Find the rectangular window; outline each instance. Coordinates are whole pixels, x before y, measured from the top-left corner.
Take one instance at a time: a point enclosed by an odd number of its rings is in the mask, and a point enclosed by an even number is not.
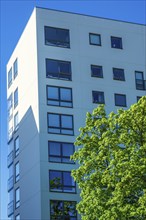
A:
[[[111,40],[111,46],[112,48],[123,49],[122,44],[122,38],[118,37],[113,37],[112,35]]]
[[[18,161],[15,165],[15,182],[18,182],[20,177],[20,171],[19,167],[19,163]]]
[[[52,113],[48,113],[48,133],[65,134],[69,135],[73,135],[74,134],[73,127],[73,116],[71,115],[56,114]]]
[[[14,75],[14,80],[18,74],[18,63],[17,59],[16,59],[13,65]]]
[[[104,92],[98,91],[92,91],[92,93],[93,103],[104,104],[105,103],[104,98]]]
[[[73,143],[58,142],[50,141],[48,143],[49,160],[50,162],[67,163],[74,163],[74,161],[72,160],[70,160],[70,156],[73,155],[75,148],[74,150],[74,146]]]
[[[91,66],[91,76],[94,77],[103,78],[103,70],[102,66],[92,65]]]
[[[18,116],[18,111],[14,116],[14,130],[15,132],[18,128],[19,123]]]
[[[76,186],[72,176],[71,177],[71,172],[65,171],[60,171],[52,170],[50,171],[49,172],[49,179],[50,187],[50,191],[55,192],[62,192],[75,193],[76,191]]]
[[[45,26],[45,44],[47,45],[61,47],[70,48],[70,40],[69,31],[68,29],[64,29],[52,27],[49,27]]]
[[[8,122],[8,141],[10,141],[13,137],[13,118],[11,117]]]
[[[117,106],[121,106],[126,107],[126,95],[122,94],[115,94],[115,105]]]
[[[116,80],[125,81],[124,70],[125,69],[113,68],[113,79]]]
[[[8,205],[7,214],[8,212],[8,217],[12,217],[11,216],[14,212],[14,201],[12,200]]]
[[[145,90],[146,88],[144,79],[143,72],[137,71],[135,71],[135,75],[136,89],[139,90]]]
[[[76,202],[74,201],[65,201],[55,200],[51,200],[50,203],[50,216],[51,220],[59,219],[62,220],[66,220],[68,219],[73,220],[77,220],[77,219]]]
[[[71,80],[71,62],[67,61],[54,60],[50,59],[46,59],[46,77],[49,78],[65,80]]]
[[[15,157],[18,156],[19,152],[19,137],[16,137],[15,141],[14,139],[14,145],[15,153]]]
[[[137,101],[138,103],[139,99],[143,96],[137,96]]]
[[[18,87],[14,92],[14,107],[15,109],[18,104]]]
[[[8,88],[11,86],[12,82],[12,68],[11,68],[8,73]]]
[[[72,89],[70,88],[59,87],[53,86],[47,86],[47,104],[50,105],[56,106],[71,107],[73,106],[72,101]]]
[[[17,188],[15,191],[15,208],[18,208],[20,205],[20,188]]]
[[[15,220],[20,220],[20,214],[18,214],[15,218]]]
[[[94,45],[101,46],[101,38],[100,34],[97,34],[89,33],[89,39],[90,45]]]
[[[9,121],[12,117],[13,111],[13,95],[11,94],[8,99],[7,102],[7,107],[8,115],[8,119]]]

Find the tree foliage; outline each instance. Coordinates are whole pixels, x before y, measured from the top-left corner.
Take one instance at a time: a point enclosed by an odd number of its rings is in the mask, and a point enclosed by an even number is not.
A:
[[[142,220],[146,220],[146,96],[140,99],[139,102],[133,105],[127,110],[120,109],[116,113],[112,112],[107,116],[103,104],[95,109],[92,114],[88,113],[87,114],[85,127],[80,128],[80,134],[77,138],[75,144],[79,148],[72,157],[73,161],[78,161],[79,165],[78,169],[72,171],[72,175],[77,183],[81,191],[81,200],[77,206],[77,210],[81,215],[83,220],[127,220],[131,219]]]

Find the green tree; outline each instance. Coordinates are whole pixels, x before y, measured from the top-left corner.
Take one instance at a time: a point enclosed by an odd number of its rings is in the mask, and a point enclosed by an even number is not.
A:
[[[77,206],[77,210],[81,215],[83,220],[130,220],[134,219],[139,220],[146,220],[146,96],[140,99],[139,102],[133,105],[127,110],[119,109],[117,113],[111,112],[107,117],[103,104],[95,109],[92,114],[88,113],[87,114],[85,127],[80,128],[80,134],[76,140],[75,145],[79,147],[72,157],[73,161],[78,161],[79,165],[78,169],[72,171],[72,175],[77,183],[81,191],[81,200]]]

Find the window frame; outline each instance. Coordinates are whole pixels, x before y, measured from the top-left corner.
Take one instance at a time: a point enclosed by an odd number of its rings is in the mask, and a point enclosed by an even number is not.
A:
[[[79,219],[77,218],[77,214],[76,207],[77,201],[72,201],[68,200],[70,201],[64,200],[52,200],[51,198],[50,203],[50,220],[53,220],[54,219],[54,215],[51,215],[51,210],[52,212],[51,205],[52,205],[51,202],[53,203],[57,202],[55,203],[60,202],[61,203],[62,201],[62,208],[61,212],[62,210],[61,215],[60,215],[56,217],[60,217],[57,219],[65,220],[65,216],[66,217],[64,213],[65,209],[64,211],[65,203],[73,203],[69,205],[73,205],[74,203],[74,207],[75,215],[73,216],[68,216],[71,217],[75,220]]]
[[[72,88],[66,87],[55,86],[51,85],[47,85],[46,88],[47,105],[52,106],[56,106],[68,108],[73,108],[73,101]],[[55,98],[53,99],[49,98],[48,95],[48,88],[50,87],[58,89],[58,97],[60,98],[56,99]],[[71,101],[65,100],[61,100],[61,89],[65,89],[70,90],[71,97]],[[51,101],[58,102],[58,105],[48,104],[48,101]],[[63,103],[70,103],[71,105],[72,106],[62,105],[62,103]]]
[[[15,165],[15,183],[17,183],[19,181],[20,177],[20,165],[19,160]],[[17,165],[18,167],[18,174],[17,171]]]
[[[142,71],[135,71],[135,82],[136,90],[145,90],[146,88],[145,89],[144,78],[144,72]],[[137,73],[141,73],[142,79],[137,79],[136,76]],[[138,84],[137,82],[138,80],[142,82],[143,83]],[[140,84],[141,88],[139,86]]]
[[[114,96],[115,102],[115,106],[123,107],[127,107],[126,94],[121,94],[115,93]],[[116,96],[120,96],[125,97],[125,105],[121,104],[120,105],[116,103]]]
[[[93,90],[92,93],[92,102],[95,104],[105,104],[105,100],[104,93],[103,91],[97,91]],[[98,97],[98,101],[95,102],[94,97],[94,95],[96,92],[97,94],[102,96],[102,100],[104,101],[99,101],[99,99]]]
[[[67,142],[53,141],[49,140],[48,143],[48,161],[52,163],[61,163],[70,164],[74,164],[76,163],[72,160],[71,159],[70,161],[70,157],[66,156],[63,155],[63,144],[65,144],[72,145],[72,149],[74,153],[75,151],[75,147],[73,143]],[[59,155],[54,155],[50,154],[50,145],[51,143],[55,143],[60,145],[60,155],[58,156]],[[59,161],[53,161],[49,158],[51,157],[58,158],[61,160]],[[69,159],[68,161],[70,162],[68,162],[64,161],[64,159]]]
[[[121,81],[125,81],[125,72],[123,68],[117,68],[113,67],[113,80]],[[116,71],[116,70],[120,71],[124,71],[122,72],[123,76],[121,77],[122,76],[117,77],[114,75],[114,71]]]
[[[12,67],[11,67],[8,72],[8,87],[9,89],[12,84],[13,80],[13,76]],[[10,76],[11,73],[11,78]]]
[[[49,170],[49,191],[51,192],[64,193],[68,193],[75,194],[76,192],[76,183],[71,175],[71,171],[57,170]],[[58,187],[51,188],[50,184],[50,180],[51,172],[53,173],[53,172],[55,173],[56,172],[60,173],[61,178],[60,181],[61,186],[57,188]],[[72,181],[72,185],[65,185],[65,177],[64,179],[65,174],[70,174],[71,179]],[[66,190],[65,188],[70,188],[73,190],[69,191],[69,190],[70,189]]]
[[[14,75],[14,79],[17,77],[18,73],[18,58],[16,58],[13,64],[13,69]]]
[[[20,207],[20,187],[17,187],[15,190],[15,209],[19,208]],[[17,194],[17,190],[19,193],[19,197],[18,200],[16,200],[17,198],[16,194],[17,196],[16,192]],[[18,190],[19,190],[19,191],[18,191]]]
[[[15,220],[20,220],[20,214],[18,214],[15,216]]]
[[[46,58],[46,78],[52,79],[63,80],[68,81],[72,81],[72,74],[71,61],[58,60],[49,58]],[[55,61],[57,64],[58,72],[54,73],[58,75],[57,77],[51,76],[50,78],[47,70],[47,63],[50,59],[50,61]],[[61,64],[64,63],[69,64],[70,72],[68,73],[64,73],[60,71],[60,64]],[[66,76],[69,76],[68,79],[59,77],[63,75]],[[48,72],[51,73],[53,72]]]
[[[91,77],[102,78],[103,78],[103,66],[99,65],[95,65],[91,64],[90,66],[91,70]],[[95,75],[94,76],[92,69],[93,71],[93,67],[94,68],[100,69],[101,76]]]
[[[65,28],[60,28],[48,26],[44,26],[44,37],[45,45],[49,46],[53,46],[57,47],[66,48],[70,49],[70,30]],[[46,32],[47,28],[55,29],[56,31],[60,31],[59,30],[68,32],[68,36],[69,42],[63,41],[59,41],[59,39],[55,40],[54,39],[54,44],[52,41],[52,45],[50,41],[48,45],[46,42],[47,41],[46,36]],[[65,47],[63,43],[67,44],[66,45]],[[56,36],[58,35],[56,34],[55,34]],[[56,41],[56,45],[55,43]],[[57,44],[58,43],[60,44]]]
[[[18,127],[19,127],[19,115],[17,111],[16,114],[14,115],[14,131],[16,132],[18,130]],[[16,117],[17,116],[17,118]],[[17,123],[16,122],[17,121]],[[17,119],[17,120],[16,120]]]
[[[101,35],[99,34],[93,33],[89,33],[89,44],[91,45],[98,46],[102,46],[101,43]],[[91,36],[97,36],[99,39],[99,44],[97,43],[92,43],[91,38]]]
[[[63,114],[57,113],[47,112],[47,127],[48,133],[53,134],[66,135],[73,136],[74,134],[74,119],[73,115]],[[70,116],[72,119],[72,129],[68,128],[66,128],[62,127],[62,121],[61,117],[64,116]],[[49,120],[48,115],[50,114],[59,116],[59,127],[53,126],[49,126]],[[61,131],[59,133],[55,132],[49,132],[49,128],[59,130]],[[62,130],[68,130],[72,131],[72,134],[63,133]]]
[[[18,105],[18,87],[17,87],[14,92],[14,110]]]
[[[111,36],[111,48],[118,49],[123,49],[123,46],[122,37]],[[115,40],[113,39],[120,40],[120,47],[115,46],[117,45],[113,46],[113,44],[112,40]]]
[[[17,136],[14,140],[14,146],[15,156],[16,158],[19,154],[20,143],[19,142],[19,136]],[[18,148],[16,148],[16,142],[18,139]]]

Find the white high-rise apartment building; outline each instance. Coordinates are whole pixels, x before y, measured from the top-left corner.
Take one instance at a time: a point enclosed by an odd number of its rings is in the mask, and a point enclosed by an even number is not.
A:
[[[75,204],[80,200],[79,195],[79,191],[71,176],[71,170],[78,166],[69,160],[75,149],[73,144],[79,133],[79,127],[84,126],[86,113],[87,111],[91,111],[101,103],[105,103],[107,112],[114,111],[121,106],[125,109],[138,100],[141,96],[146,95],[146,27],[143,25],[101,18],[39,8],[35,8],[15,49],[7,65],[8,79],[7,93],[8,103],[8,147],[9,151],[8,160],[9,175],[8,184],[8,192],[9,198],[8,211],[8,215],[11,219],[46,220],[58,219],[65,220],[80,220],[80,216],[76,213]]]

